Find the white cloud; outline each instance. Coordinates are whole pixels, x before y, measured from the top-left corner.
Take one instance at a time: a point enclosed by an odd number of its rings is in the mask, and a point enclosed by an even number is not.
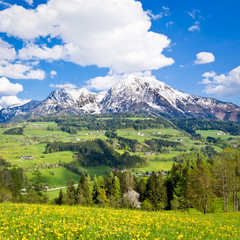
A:
[[[7,78],[3,77],[1,78],[0,79],[0,95],[14,95],[18,94],[18,93],[23,91],[23,89],[22,85],[17,83],[15,84],[11,83]]]
[[[215,72],[205,73],[201,76],[205,77],[201,83],[203,83],[207,85],[204,90],[207,94],[215,94],[220,97],[227,97],[240,96],[240,91],[239,93],[240,85],[240,66],[232,70],[227,74],[216,75]]]
[[[163,11],[158,14],[156,14],[156,15],[152,13],[152,10],[147,10],[148,17],[149,16],[152,18],[150,19],[156,20],[165,16],[166,17],[172,14],[170,12],[169,10],[171,10],[167,7],[164,6],[162,7]]]
[[[42,70],[38,69],[36,70],[32,69],[32,66],[21,64],[23,63],[17,63],[13,64],[3,60],[0,60],[0,76],[8,77],[14,79],[32,79],[43,80],[45,77],[45,72]]]
[[[166,24],[167,29],[169,26],[170,26],[174,24],[174,23],[175,22],[171,21],[167,23]]]
[[[69,46],[67,45],[63,46],[59,45],[55,45],[53,48],[49,48],[45,45],[40,46],[32,44],[29,44],[25,47],[20,50],[19,49],[18,57],[23,60],[37,59],[40,60],[58,60],[67,58],[67,54]]]
[[[187,12],[187,14],[193,18],[194,19],[195,19],[197,14],[201,12],[199,9],[195,9],[191,12]]]
[[[142,72],[127,74],[120,74],[110,73],[106,76],[93,78],[88,81],[87,82],[88,86],[85,87],[89,89],[94,89],[100,91],[107,90],[109,89],[117,83],[121,81],[126,79],[130,79],[137,76],[140,77],[151,77],[155,78],[156,77],[152,76],[150,71],[145,71],[147,72]]]
[[[78,87],[75,85],[70,83],[66,83],[64,84],[50,84],[50,87],[55,88],[66,88],[75,89]]]
[[[33,4],[33,0],[25,0],[25,2],[26,2],[30,5],[31,5]]]
[[[0,1],[0,4],[6,7],[8,7],[12,5],[3,1]]]
[[[0,59],[3,60],[14,60],[16,57],[16,53],[15,48],[14,48],[8,43],[4,41],[0,38]]]
[[[51,78],[55,78],[53,77],[57,76],[57,72],[53,70],[50,72]]]
[[[200,31],[200,22],[196,21],[194,25],[188,28],[188,31]]]
[[[212,53],[208,52],[201,52],[196,55],[197,59],[193,62],[196,64],[205,64],[210,63],[215,61],[215,57]]]
[[[4,96],[0,98],[0,109],[2,108],[6,108],[6,107],[14,105],[15,106],[19,106],[27,103],[31,101],[32,100],[22,100],[15,96]]]
[[[106,0],[102,1],[96,0],[90,0],[86,1],[80,0],[50,0],[45,4],[41,4],[35,9],[26,9],[18,5],[14,5],[0,12],[0,31],[19,38],[27,40],[34,40],[40,36],[45,37],[59,37],[65,45],[61,48],[56,46],[50,49],[45,46],[37,47],[33,45],[25,47],[18,55],[23,59],[50,59],[57,60],[62,59],[70,61],[83,66],[94,65],[111,69],[118,73],[133,72],[158,69],[173,64],[175,60],[166,57],[162,54],[163,50],[170,45],[170,40],[164,35],[150,31],[151,22],[147,12],[143,11],[141,3],[134,0]],[[164,9],[166,15],[169,9]],[[51,56],[50,52],[57,53]]]
[[[213,71],[209,72],[205,72],[204,74],[202,74],[203,77],[208,78],[212,78],[216,76],[216,73]]]

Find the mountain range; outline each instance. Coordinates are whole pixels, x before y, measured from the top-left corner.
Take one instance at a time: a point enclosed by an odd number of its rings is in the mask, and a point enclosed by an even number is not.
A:
[[[55,114],[74,114],[78,115],[87,114],[95,114],[119,112],[153,112],[168,117],[190,117],[213,118],[238,122],[240,121],[240,107],[234,104],[222,102],[212,98],[207,98],[198,96],[194,96],[180,91],[171,87],[166,84],[151,77],[143,77],[133,75],[115,85],[106,92],[93,93],[84,88],[76,89],[64,88],[58,89],[52,92],[45,100],[41,101],[33,100],[21,106],[11,106],[0,110],[0,122],[5,122],[11,120],[21,120],[44,115]]]

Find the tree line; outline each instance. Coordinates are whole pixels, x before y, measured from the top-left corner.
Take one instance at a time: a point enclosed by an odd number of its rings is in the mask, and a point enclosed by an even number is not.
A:
[[[93,166],[106,165],[111,167],[122,168],[122,167],[126,168],[138,166],[139,167],[145,165],[145,160],[139,156],[135,155],[131,155],[127,152],[121,154],[114,150],[112,146],[100,139],[96,139],[92,141],[74,143],[70,142],[64,143],[66,142],[60,142],[48,143],[45,150],[46,155],[48,153],[66,151],[70,151],[75,152],[75,161],[81,165],[86,167],[89,166]]]
[[[117,207],[141,208],[145,210],[181,209],[187,211],[191,208],[195,208],[205,213],[218,211],[221,209],[224,211],[240,211],[240,151],[235,149],[225,149],[222,153],[216,154],[210,158],[206,155],[199,152],[194,152],[190,154],[182,154],[182,159],[173,164],[172,168],[166,176],[163,176],[161,172],[156,173],[152,172],[149,177],[144,177],[138,180],[129,172],[125,172],[115,171],[105,178],[101,177],[94,177],[93,182],[90,177],[83,174],[81,177],[77,189],[73,188],[73,180],[69,181],[66,193],[60,192],[59,197],[53,201],[57,204],[72,204],[93,205]]]

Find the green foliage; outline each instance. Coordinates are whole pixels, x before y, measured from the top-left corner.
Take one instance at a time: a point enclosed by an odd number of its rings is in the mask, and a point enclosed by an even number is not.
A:
[[[240,135],[240,125],[237,123],[230,121],[224,121],[213,119],[207,119],[191,118],[185,119],[187,118],[183,119],[171,119],[172,123],[176,125],[179,128],[193,135],[195,134],[196,136],[196,130],[221,130],[221,131],[230,133],[232,135]]]
[[[31,188],[36,192],[39,194],[44,190],[43,185],[43,180],[41,171],[38,168],[36,169],[32,172],[32,176],[33,176],[30,180],[30,185],[31,183],[30,188]]]
[[[97,166],[106,165],[112,167],[134,167],[138,162],[140,165],[144,164],[145,160],[138,156],[130,156],[127,152],[121,155],[117,152],[109,145],[100,139],[95,140],[86,142],[72,143],[54,142],[56,143],[48,143],[46,147],[45,153],[63,151],[70,151],[77,152],[77,162],[82,166]],[[65,165],[68,169],[74,168],[76,162]],[[75,168],[74,172],[78,173],[76,169]]]
[[[170,141],[161,139],[152,139],[150,140],[145,140],[145,143],[149,146],[150,146],[152,150],[157,151],[161,151],[161,148],[166,147],[175,147],[183,145],[179,142]]]
[[[7,130],[3,132],[3,134],[10,135],[23,135],[24,133],[24,129],[21,127],[17,127],[19,128],[12,128]]]

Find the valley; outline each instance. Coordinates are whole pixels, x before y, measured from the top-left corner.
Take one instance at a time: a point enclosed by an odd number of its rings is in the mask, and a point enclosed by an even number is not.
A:
[[[146,115],[123,115],[119,114],[115,115],[86,116],[80,117],[69,116],[41,118],[33,119],[26,122],[12,123],[1,125],[0,132],[0,156],[12,165],[23,169],[29,179],[32,177],[32,173],[35,169],[39,169],[42,174],[44,184],[51,188],[56,188],[66,186],[67,182],[71,177],[77,185],[81,173],[89,174],[91,178],[98,176],[105,176],[115,169],[127,169],[138,178],[144,177],[148,172],[159,171],[165,172],[170,171],[174,162],[178,162],[178,156],[194,151],[203,152],[210,148],[211,151],[220,152],[226,147],[238,147],[240,144],[240,135],[232,135],[228,132],[224,132],[220,130],[196,130],[197,135],[187,133],[186,131],[175,126],[171,121],[160,118],[150,118]],[[100,139],[111,150],[122,156],[127,153],[131,156],[137,156],[141,158],[141,163],[137,163],[133,166],[117,165],[112,164],[108,165],[99,163],[95,165],[89,164],[82,165],[76,161],[76,151],[50,151],[46,154],[46,147],[57,142],[77,144],[90,142]],[[19,135],[3,134],[12,129],[23,129],[23,134]],[[66,132],[63,126],[67,125],[74,130],[74,134]],[[52,199],[58,195],[59,190],[49,193]],[[231,127],[226,121],[226,126]],[[214,143],[209,140],[215,139]],[[74,167],[69,167],[72,163]]]

